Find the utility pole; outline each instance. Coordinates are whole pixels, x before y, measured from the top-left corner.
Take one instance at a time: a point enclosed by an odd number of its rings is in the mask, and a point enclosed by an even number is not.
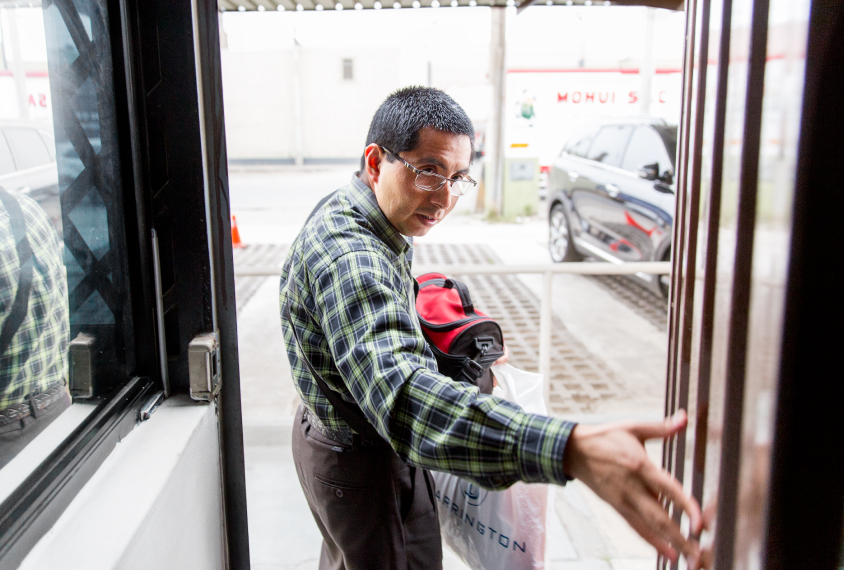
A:
[[[26,82],[25,70],[22,57],[18,31],[16,7],[10,7],[6,9],[8,15],[9,35],[9,42],[12,54],[13,66],[18,106],[18,115],[21,120],[30,120]]]
[[[300,166],[304,165],[303,138],[302,97],[302,68],[300,60],[300,45],[296,36],[298,15],[294,13],[293,36],[293,104],[295,165]]]
[[[643,58],[641,63],[639,72],[640,78],[640,114],[644,116],[650,116],[652,112],[652,104],[653,94],[652,85],[655,72],[654,45],[654,35],[656,8],[647,8],[645,32],[644,33],[644,45]]]
[[[486,211],[496,216],[501,216],[503,209],[503,179],[504,147],[503,135],[504,131],[504,113],[506,94],[506,71],[505,67],[506,55],[505,49],[506,31],[506,7],[491,7],[491,41],[490,64],[490,78],[493,89],[493,97],[492,114],[487,134],[487,152],[489,159],[486,166],[491,169],[489,179],[490,183],[489,194],[486,200]]]
[[[4,35],[2,28],[3,13],[4,9],[2,5],[0,5],[0,69],[4,71],[8,69],[7,54],[7,44],[8,40]]]

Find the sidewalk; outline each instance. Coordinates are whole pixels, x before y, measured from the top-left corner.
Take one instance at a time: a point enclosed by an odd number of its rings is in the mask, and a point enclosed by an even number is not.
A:
[[[293,387],[278,320],[278,279],[266,278],[238,313],[239,345],[246,456],[247,493],[252,567],[256,570],[317,570],[321,539],[299,487],[289,446],[293,414],[298,404],[298,396]],[[553,306],[555,313],[592,354],[598,355],[626,388],[621,397],[598,403],[595,415],[571,417],[584,422],[621,418],[660,418],[663,402],[666,335],[589,279],[578,275],[562,275],[555,277]],[[549,531],[550,567],[555,570],[652,570],[656,561],[653,549],[641,540],[620,517],[578,481],[555,491],[555,511]],[[446,243],[484,244],[492,248],[503,263],[548,263],[545,220],[536,217],[521,224],[488,224],[476,216],[455,214],[417,243],[422,244]],[[245,227],[253,222],[261,222],[260,216],[243,216],[236,211],[244,240],[251,236],[295,236],[296,228]],[[446,570],[465,570],[465,566],[447,550],[444,562]],[[541,285],[539,276],[519,276],[538,297]],[[660,445],[647,448],[653,459],[659,461]]]

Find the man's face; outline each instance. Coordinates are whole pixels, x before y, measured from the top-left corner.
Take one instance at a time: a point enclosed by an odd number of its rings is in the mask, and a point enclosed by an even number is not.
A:
[[[371,185],[380,207],[392,225],[405,236],[423,236],[446,216],[456,205],[458,197],[449,193],[450,183],[435,191],[422,190],[415,186],[416,175],[399,160],[388,162],[386,154],[373,144],[366,150],[366,163]],[[468,136],[442,132],[431,128],[420,130],[417,147],[413,150],[400,153],[401,157],[419,170],[430,170],[448,178],[468,174],[471,156],[471,143]],[[372,158],[380,159],[376,170],[372,168]],[[371,152],[378,154],[371,158]]]

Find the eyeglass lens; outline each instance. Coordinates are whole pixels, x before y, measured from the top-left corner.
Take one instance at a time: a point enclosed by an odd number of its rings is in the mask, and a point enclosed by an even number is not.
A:
[[[441,177],[429,175],[423,173],[419,173],[416,179],[416,186],[422,189],[432,191],[437,190],[445,184],[445,180]],[[464,195],[472,186],[471,182],[467,180],[459,180],[451,179],[450,190],[451,193],[458,196]]]

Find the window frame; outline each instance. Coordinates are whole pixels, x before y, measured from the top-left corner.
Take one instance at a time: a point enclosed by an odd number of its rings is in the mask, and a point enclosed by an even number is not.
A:
[[[625,166],[628,154],[631,148],[631,144],[637,131],[647,132],[651,133],[660,146],[661,151],[657,150],[656,154],[662,155],[663,158],[657,161],[660,166],[660,176],[667,170],[673,171],[674,167],[669,158],[669,154],[666,148],[662,136],[655,130],[648,126],[634,126],[633,130],[627,142],[619,167],[627,172],[638,173],[639,166],[652,163],[645,162],[637,165],[632,169]],[[670,167],[665,168],[665,160]]]
[[[190,200],[179,211],[198,222],[178,225],[169,236],[196,262],[176,266],[177,276],[173,303],[201,289],[201,300],[180,311],[176,334],[183,349],[175,364],[181,372],[172,386],[175,393],[187,394],[187,341],[195,334],[217,332],[219,339],[218,357],[224,380],[218,397],[211,403],[217,410],[223,484],[222,493],[227,563],[230,568],[249,568],[249,561],[235,304],[222,91],[217,4],[212,0],[172,3],[162,0],[88,0],[87,4],[66,0],[55,0],[48,6],[59,10],[74,43],[86,44],[80,53],[98,50],[97,58],[110,57],[113,72],[108,80],[113,91],[113,131],[117,140],[109,158],[118,171],[114,179],[118,203],[119,227],[127,288],[125,312],[130,321],[123,327],[125,356],[123,371],[95,363],[99,375],[94,397],[96,408],[0,505],[0,566],[16,567],[53,524],[123,437],[139,424],[138,410],[164,387],[159,355],[166,347],[158,338],[151,231],[161,221],[154,215],[163,193],[152,186],[149,174],[155,157],[150,155],[150,133],[163,123],[186,143],[170,147],[181,154],[171,163],[188,165],[172,171],[184,177],[170,185],[179,188],[179,198]],[[49,64],[56,126],[67,107],[59,87],[65,80],[71,85],[82,85],[78,74],[86,71],[85,64],[54,70],[55,57]],[[95,35],[80,22],[78,10],[90,9],[109,39],[94,47]],[[155,90],[168,101],[156,113],[144,99]],[[193,42],[183,42],[183,35],[159,34],[157,18],[168,28],[194,35]],[[162,79],[150,85],[152,65],[157,65]],[[212,315],[216,331],[208,330]]]
[[[135,219],[134,193],[128,173],[125,98],[121,96],[120,84],[125,82],[122,65],[120,20],[113,0],[91,0],[78,6],[66,0],[57,0],[45,9],[54,8],[52,17],[66,26],[79,54],[73,65],[60,65],[48,44],[48,62],[53,93],[55,143],[69,142],[84,166],[76,178],[67,177],[60,185],[62,192],[68,192],[81,176],[90,176],[81,196],[95,191],[107,193],[109,205],[102,205],[108,212],[108,248],[120,262],[108,266],[108,280],[124,281],[126,289],[116,301],[120,307],[114,317],[113,334],[124,337],[121,343],[108,338],[95,348],[93,401],[97,406],[0,504],[0,565],[16,567],[53,524],[114,448],[138,423],[138,411],[155,390],[160,380],[147,374],[137,374],[135,355],[131,347],[134,339],[152,326],[130,308],[140,292],[130,285],[130,266],[136,265],[140,253],[131,241],[130,222]],[[86,61],[96,57],[99,61],[97,78],[91,83],[105,90],[92,100],[97,106],[97,120],[76,118],[74,108],[65,105],[59,89],[80,84],[85,79]],[[11,150],[18,173],[70,160],[62,155],[53,157],[41,128],[10,125],[4,131],[20,128],[31,132],[45,148],[48,163],[21,170],[17,149],[7,132],[3,134]],[[66,258],[74,248],[68,241],[75,233],[77,246],[86,246],[70,219],[70,210],[62,205],[64,235],[60,236]],[[73,325],[73,292],[69,288],[70,320],[70,343],[78,332],[90,332],[93,325]],[[109,164],[107,173],[85,174],[102,161]],[[91,20],[91,30],[86,30],[81,24],[82,13]],[[84,281],[95,276],[82,267]],[[113,116],[102,118],[104,105]],[[77,101],[83,112],[87,110],[84,102]],[[68,375],[67,382],[72,389],[72,380]]]

